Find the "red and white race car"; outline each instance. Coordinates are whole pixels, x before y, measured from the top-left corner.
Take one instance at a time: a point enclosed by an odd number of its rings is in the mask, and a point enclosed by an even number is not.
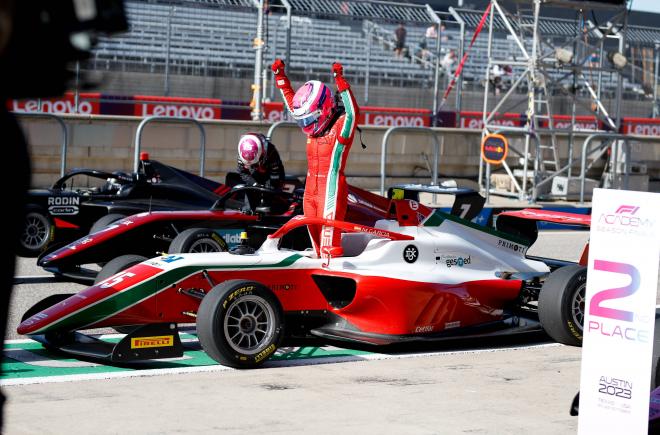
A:
[[[324,338],[377,345],[418,340],[440,340],[450,337],[487,336],[545,329],[556,341],[580,345],[586,269],[582,265],[528,256],[526,251],[536,238],[536,220],[588,225],[589,217],[527,210],[503,213],[497,218],[498,230],[479,226],[459,216],[428,208],[413,199],[392,199],[388,219],[380,220],[372,227],[346,222],[296,216],[269,237],[256,252],[248,247],[231,252],[164,255],[130,267],[74,295],[53,296],[29,309],[17,331],[58,350],[85,357],[120,362],[177,356],[183,352],[177,333],[177,324],[196,322],[199,340],[204,350],[218,362],[233,367],[246,368],[258,366],[274,353],[284,336],[312,335]],[[320,251],[287,249],[287,238],[304,230],[307,225],[329,225],[343,232],[342,247],[325,248]],[[79,332],[84,329],[136,325],[119,343],[107,343]],[[475,194],[463,189],[434,188],[439,192],[474,198]]]

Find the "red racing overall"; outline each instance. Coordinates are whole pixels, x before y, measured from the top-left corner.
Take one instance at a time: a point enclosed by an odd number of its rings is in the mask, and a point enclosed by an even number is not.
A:
[[[308,164],[303,206],[304,216],[340,220],[344,220],[347,204],[347,185],[344,173],[347,158],[352,142],[357,123],[358,107],[349,85],[344,78],[342,66],[336,63],[333,67],[335,81],[346,112],[340,116],[318,136],[308,136],[306,148]],[[309,227],[309,231],[317,254],[321,253],[319,247],[341,247],[341,233],[332,227],[314,228]],[[274,68],[277,86],[281,91],[289,111],[293,114],[293,102],[294,92],[281,64],[279,69]]]

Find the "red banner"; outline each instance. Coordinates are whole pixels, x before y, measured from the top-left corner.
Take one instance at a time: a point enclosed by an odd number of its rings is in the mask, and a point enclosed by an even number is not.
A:
[[[221,99],[188,98],[168,97],[158,97],[138,95],[133,97],[135,101],[134,108],[134,114],[141,117],[154,116],[178,117],[200,119],[221,119]]]
[[[246,102],[244,109],[240,103],[231,103],[223,112],[221,99],[144,96],[114,96],[97,93],[79,93],[78,113],[87,115],[98,114],[106,115],[165,116],[201,119],[247,119],[249,109]],[[431,125],[432,112],[427,109],[362,106],[358,122],[362,125],[427,127]],[[8,110],[20,113],[29,113],[38,112],[58,114],[76,114],[74,94],[69,92],[59,98],[41,99],[11,100],[7,102]],[[623,118],[621,131],[626,134],[653,136],[660,136],[660,119],[636,118]],[[461,112],[459,127],[467,129],[483,129],[482,112]],[[497,125],[519,127],[524,125],[524,115],[515,113],[497,114],[491,123]],[[280,102],[267,102],[263,105],[266,122],[275,122],[283,119],[284,104]],[[576,116],[575,130],[592,131],[602,127],[594,116]],[[571,117],[567,115],[554,115],[555,128],[568,129],[571,124]],[[547,121],[543,121],[540,126],[547,127]],[[453,119],[451,112],[442,112],[449,115]],[[453,122],[445,125],[453,126]]]
[[[361,106],[357,124],[363,125],[384,126],[417,126],[422,127],[431,125],[431,111],[427,109],[395,108],[387,107]],[[284,104],[277,102],[268,102],[263,104],[264,114],[264,119],[269,122],[276,122],[283,119]]]
[[[483,129],[483,117],[482,112],[461,112],[460,123],[460,128],[473,129]],[[520,114],[505,113],[505,114],[497,115],[494,119],[490,121],[491,124],[504,126],[519,127],[523,125]]]
[[[600,129],[599,121],[595,117],[589,116],[575,116],[575,130],[584,131],[595,131]],[[553,115],[554,127],[556,129],[571,129],[572,118],[570,115]],[[548,124],[547,120],[543,120],[539,125],[543,128],[547,128]]]
[[[636,118],[623,118],[622,127],[622,133],[627,134],[649,136],[660,136],[660,119]]]
[[[73,93],[67,92],[62,97],[56,98],[35,99],[15,100],[10,100],[7,104],[10,111],[21,113],[32,113],[75,114],[75,113],[88,115],[100,113],[99,104],[100,93],[79,93],[78,110],[76,113],[75,98]]]

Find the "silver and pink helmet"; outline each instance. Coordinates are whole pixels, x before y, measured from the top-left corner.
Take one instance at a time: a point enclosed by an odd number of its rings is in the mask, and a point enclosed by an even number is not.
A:
[[[316,136],[320,134],[325,130],[332,118],[335,107],[335,103],[331,91],[326,85],[319,81],[312,80],[307,82],[296,91],[293,100],[293,117],[306,135],[311,136]]]
[[[259,165],[265,158],[267,146],[267,141],[264,135],[257,133],[248,133],[241,136],[238,145],[238,158],[246,167],[251,168]]]

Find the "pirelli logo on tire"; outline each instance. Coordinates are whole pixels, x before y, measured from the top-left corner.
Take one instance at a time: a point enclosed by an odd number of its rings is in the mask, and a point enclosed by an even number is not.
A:
[[[166,347],[170,347],[174,346],[174,335],[167,335],[165,336],[139,337],[131,338],[131,349],[142,349],[147,348]]]

